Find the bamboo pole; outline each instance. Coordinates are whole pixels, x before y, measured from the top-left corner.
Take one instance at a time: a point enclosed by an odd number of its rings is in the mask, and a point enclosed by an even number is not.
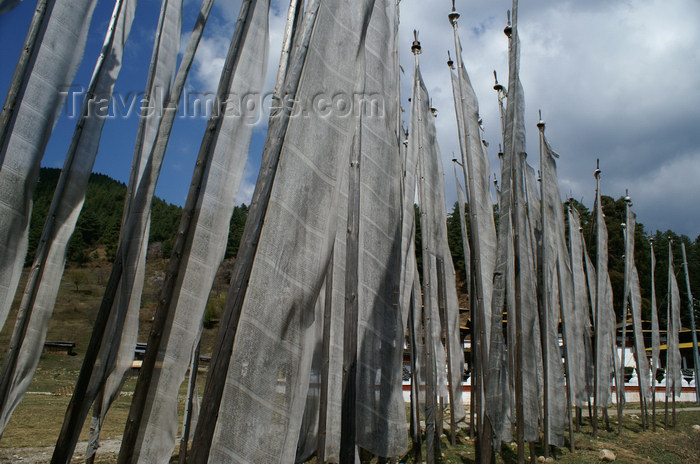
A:
[[[325,464],[325,457],[327,433],[328,399],[328,393],[330,373],[330,352],[331,326],[333,310],[333,286],[334,258],[332,253],[331,258],[329,263],[325,281],[325,292],[323,322],[322,355],[322,360],[320,384],[319,411],[318,439],[317,454],[319,464]]]
[[[281,108],[271,116],[267,139],[263,151],[261,168],[241,240],[241,245],[233,270],[230,289],[225,304],[225,309],[216,341],[205,389],[201,411],[193,442],[193,451],[192,462],[200,464],[207,462],[214,430],[217,420],[231,354],[254,259],[278,164],[284,138],[290,119],[290,112]],[[299,43],[295,49],[295,58],[291,63],[282,93],[286,101],[293,102],[298,88],[311,34],[318,10],[319,0],[311,0],[305,16]]]
[[[692,337],[692,343],[695,379],[696,401],[700,405],[700,360],[698,354],[698,342],[696,329],[694,307],[692,294],[690,284],[686,253],[685,244],[681,241],[681,246],[685,276],[688,300],[688,310],[690,314],[690,318]]]

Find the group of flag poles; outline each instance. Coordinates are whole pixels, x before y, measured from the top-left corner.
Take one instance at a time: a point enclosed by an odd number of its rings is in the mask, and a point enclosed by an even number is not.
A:
[[[401,383],[381,384],[397,377],[403,337],[408,326],[411,367],[411,437],[422,460],[421,413],[425,418],[425,458],[431,464],[439,457],[445,402],[450,406],[450,440],[454,445],[457,422],[465,418],[461,397],[462,359],[454,271],[447,246],[443,172],[429,97],[420,73],[418,36],[411,47],[415,57],[409,133],[401,129],[396,77],[399,73],[397,47],[398,1],[367,0],[344,6],[329,0],[291,1],[273,101],[281,103],[270,119],[261,168],[236,261],[199,414],[195,369],[204,307],[225,247],[226,232],[253,130],[240,118],[227,118],[227,96],[261,92],[267,52],[269,0],[244,0],[220,79],[216,108],[206,126],[122,441],[118,463],[168,460],[175,445],[177,390],[191,367],[179,462],[224,462],[233,455],[246,462],[304,460],[301,443],[310,441],[322,461],[355,462],[359,446],[386,458],[403,448]],[[625,277],[622,354],[618,361],[611,285],[607,270],[607,236],[600,195],[600,169],[596,169],[596,264],[589,261],[575,208],[568,204],[569,247],[553,152],[539,117],[540,180],[526,159],[522,88],[520,80],[516,0],[505,31],[509,41],[509,89],[496,82],[503,140],[497,224],[494,216],[488,155],[482,139],[478,103],[464,65],[454,2],[449,18],[454,34],[456,63],[449,59],[461,155],[454,165],[472,320],[472,394],[469,419],[479,462],[491,462],[501,442],[516,438],[519,462],[540,438],[548,457],[551,445],[562,446],[568,419],[569,445],[574,449],[574,405],[577,429],[587,402],[596,436],[600,408],[607,423],[611,373],[615,377],[619,433],[622,429],[627,311],[631,312],[644,428],[650,398],[655,428],[655,374],[650,384],[641,324],[639,280],[634,263],[634,215],[626,196]],[[69,463],[91,406],[93,410],[87,461],[93,462],[104,415],[121,387],[135,344],[151,204],[182,92],[214,0],[204,0],[179,67],[175,70],[182,18],[182,0],[163,0],[146,88],[147,106],[165,109],[140,119],[118,249],[84,360],[52,458],[52,464]],[[31,195],[46,144],[63,101],[57,87],[73,78],[83,50],[95,0],[39,0],[3,110],[0,128],[0,185],[21,185],[2,204],[2,229],[0,315],[4,325],[24,262]],[[75,227],[105,121],[89,111],[93,96],[111,96],[135,12],[136,0],[117,0],[38,248],[0,378],[0,415],[2,431],[27,388],[35,371],[65,263],[65,247]],[[314,89],[315,72],[327,72],[329,89],[369,91],[378,81],[391,100],[386,113],[397,118],[371,127],[363,118],[311,122],[292,118],[290,107]],[[680,299],[669,245],[666,410],[680,391]],[[329,158],[306,135],[313,123],[342,147]],[[294,163],[308,165],[323,180],[300,192]],[[655,291],[652,286],[652,373],[660,367]],[[413,203],[417,196],[421,222],[422,275],[417,271]],[[357,82],[332,76],[328,65],[342,54]],[[691,318],[696,379],[699,364],[685,248],[681,243]],[[321,367],[311,360],[313,315],[321,335]],[[291,220],[299,222],[294,243],[274,234]],[[285,400],[281,406],[275,385],[280,378],[265,361],[285,372]],[[285,269],[267,255],[277,241],[288,261]],[[312,370],[320,371],[320,398],[314,400],[309,383]],[[315,198],[327,198],[331,207],[298,209]],[[370,174],[367,165],[395,175],[395,183]],[[381,244],[370,234],[381,220],[387,226]],[[254,419],[242,416],[245,402],[259,403]],[[261,296],[259,288],[284,282],[276,291],[289,297],[281,302],[273,289]],[[267,343],[258,358],[251,358],[250,343]],[[332,351],[332,334],[343,338],[342,350]],[[154,101],[156,87],[166,88],[163,102]],[[560,325],[564,354],[563,364],[558,343]],[[333,36],[338,51],[322,43]],[[28,123],[30,114],[43,116],[38,123]],[[378,266],[386,271],[380,280],[373,273]],[[381,190],[383,203],[369,200]],[[262,443],[267,436],[279,438],[278,443]],[[64,31],[75,31],[76,39],[66,39]],[[316,427],[303,428],[308,415]],[[54,96],[37,102],[34,94]],[[0,12],[13,1],[0,1]],[[326,245],[318,252],[319,235]]]
[[[622,323],[622,340],[621,358],[617,359],[614,313],[612,311],[612,296],[610,282],[607,273],[607,236],[600,198],[600,169],[596,169],[596,226],[597,230],[596,267],[587,266],[589,293],[591,305],[586,304],[584,308],[577,306],[576,311],[585,311],[588,315],[584,316],[587,324],[576,326],[575,320],[578,316],[564,310],[566,303],[562,298],[563,292],[559,289],[560,300],[555,302],[548,298],[552,291],[550,287],[551,277],[543,266],[540,271],[539,316],[542,336],[541,355],[542,378],[541,395],[543,444],[545,457],[549,455],[549,447],[556,442],[551,437],[551,421],[557,418],[557,414],[552,412],[552,393],[566,396],[565,405],[575,405],[576,421],[576,429],[580,429],[581,411],[583,404],[576,399],[577,393],[571,390],[575,385],[572,369],[576,368],[575,357],[584,357],[585,350],[571,352],[571,336],[580,337],[586,332],[586,349],[590,351],[592,342],[597,344],[594,351],[596,358],[592,366],[582,366],[587,370],[591,367],[596,370],[593,376],[594,385],[592,391],[586,387],[585,391],[593,427],[593,434],[597,436],[598,409],[602,408],[603,418],[608,425],[607,408],[610,391],[609,372],[614,375],[616,390],[618,418],[618,433],[622,433],[623,409],[625,394],[624,387],[626,340],[626,323]],[[624,312],[623,321],[627,321],[627,314],[631,313],[634,339],[633,347],[634,357],[638,366],[643,427],[648,428],[648,402],[652,400],[652,427],[655,427],[655,411],[656,371],[660,366],[658,354],[659,350],[658,319],[655,313],[655,300],[653,305],[654,317],[653,355],[652,360],[653,372],[648,365],[641,328],[641,298],[639,294],[639,280],[634,263],[634,214],[630,211],[631,199],[626,195],[626,224],[624,224],[626,249],[625,278]],[[472,222],[472,235],[468,237],[464,226],[460,224],[464,246],[465,260],[471,258],[471,264],[467,265],[467,274],[470,284],[470,294],[477,298],[470,298],[473,329],[472,330],[472,353],[473,359],[471,416],[470,423],[474,423],[481,445],[477,445],[477,451],[484,463],[490,461],[490,447],[497,448],[497,443],[490,442],[492,430],[484,429],[483,423],[478,417],[484,415],[484,419],[489,420],[488,404],[485,412],[482,403],[483,392],[480,380],[484,372],[479,364],[484,353],[483,336],[483,332],[479,330],[481,317],[484,313],[484,308],[478,308],[478,300],[483,297],[483,290],[478,288],[479,274],[474,272],[474,263],[480,263],[480,253],[484,245],[475,232],[477,220]],[[497,92],[506,149],[515,144],[515,139],[518,135],[512,126],[518,124],[517,115],[509,109],[522,98],[522,91],[517,74],[519,43],[517,37],[517,0],[513,4],[513,24],[509,23],[505,30],[510,42],[510,67],[509,92],[497,80],[494,88]],[[522,319],[517,304],[522,301],[516,288],[515,297],[516,308],[515,315],[508,313],[508,334],[512,349],[515,353],[514,361],[515,413],[515,424],[517,435],[519,462],[524,460],[524,441],[530,441],[525,439],[524,434],[526,414],[523,403],[523,376],[522,339]],[[549,219],[545,207],[547,186],[548,182],[558,189],[555,170],[546,170],[547,161],[559,156],[552,152],[544,135],[544,123],[540,118],[538,125],[540,140],[540,218],[529,217],[529,221],[541,221],[542,226],[541,235],[537,240],[539,244],[541,267],[548,263],[548,242],[558,238],[548,236],[546,224]],[[667,309],[669,325],[668,334],[675,333],[676,341],[668,344],[667,358],[668,378],[666,385],[667,398],[665,423],[668,424],[668,399],[672,398],[674,412],[676,395],[680,393],[680,380],[671,380],[671,376],[680,377],[680,366],[676,358],[678,350],[677,333],[680,328],[679,302],[669,298]],[[550,348],[557,348],[556,337],[558,324],[561,323],[561,334],[563,341],[563,364],[565,369],[566,389],[557,388],[557,393],[551,390],[552,374],[550,370],[551,362],[560,363],[555,369],[561,370],[560,358],[558,354],[550,354]],[[464,183],[468,186],[474,183],[473,173],[469,161],[474,159],[474,153],[481,150],[473,149],[471,154],[460,138],[460,147],[462,151],[462,161],[452,160],[464,170]],[[510,178],[512,186],[504,185],[509,180],[506,174],[501,176],[501,190],[498,189],[498,182],[494,180],[499,198],[499,213],[504,214],[503,192],[522,191],[527,194],[529,189],[516,186],[519,179],[516,175]],[[464,203],[468,203],[471,212],[478,207],[479,198],[470,191],[470,195],[466,195],[467,199],[463,200],[464,195],[455,168],[460,213],[464,215]],[[460,16],[455,10],[453,1],[453,10],[449,17],[455,32],[456,59],[458,69],[462,69],[461,58],[461,49],[457,33],[457,20]],[[560,410],[559,413],[568,416],[569,444],[573,451],[574,445],[574,417],[569,407],[564,411]],[[693,335],[695,335],[693,307],[685,256],[685,246],[681,243],[683,253],[689,299],[689,306]],[[671,257],[669,272],[669,295],[677,294],[674,271]],[[460,131],[467,123],[464,109],[456,105],[456,114]],[[453,88],[456,102],[463,98],[464,80],[459,81],[460,85],[455,86],[453,81]],[[568,203],[570,235],[579,234],[580,224],[576,229],[572,228],[571,219],[574,213],[572,204]],[[494,317],[492,328],[501,323],[500,316],[501,312],[494,307],[493,313]],[[470,136],[474,140],[481,140],[476,124]],[[694,339],[693,348],[695,365],[697,370],[697,345]],[[574,250],[570,246],[568,260],[573,266]],[[554,335],[547,328],[548,321],[554,321]],[[522,201],[529,203],[534,201],[534,196],[529,198],[526,196]],[[454,63],[450,57],[448,63],[449,68],[454,70]],[[504,154],[512,161],[517,153]],[[499,237],[508,233],[499,226]],[[562,309],[560,314],[551,314],[558,306]],[[494,361],[493,353],[488,352],[489,360]],[[563,233],[563,219],[556,218],[561,225]],[[504,165],[504,155],[499,153],[499,157]],[[554,172],[554,176],[547,177],[546,172]],[[557,384],[562,383],[563,379],[560,374]],[[552,204],[561,207],[561,200]],[[517,217],[510,224],[518,225]],[[516,210],[520,206],[516,198],[515,203]],[[499,273],[497,269],[494,275],[498,280]],[[504,107],[503,102],[507,99],[508,107]],[[589,318],[592,310],[594,321]],[[669,245],[669,256],[671,256],[671,243]],[[652,288],[652,298],[655,298],[655,292]],[[515,244],[514,249],[523,250]],[[586,359],[577,361],[586,364]],[[527,210],[529,215],[531,210],[528,204]],[[593,285],[591,285],[591,274],[593,274]],[[579,237],[580,243],[583,244],[583,238]],[[650,377],[653,384],[653,390],[650,384]],[[593,410],[590,402],[593,397]],[[479,172],[483,179],[485,173]],[[516,241],[519,234],[515,231]],[[575,326],[574,331],[568,325]],[[492,331],[492,343],[495,335]],[[531,453],[534,455],[531,441]],[[475,422],[473,415],[478,416]],[[647,371],[654,375],[646,375]],[[562,271],[560,267],[559,280]],[[566,319],[573,315],[570,321]],[[514,331],[510,325],[515,325]],[[489,349],[494,350],[493,344]],[[496,413],[493,417],[500,417]],[[476,113],[478,119],[478,106]],[[468,178],[467,171],[471,174]],[[608,381],[603,381],[606,376]],[[561,433],[563,428],[560,423]],[[520,240],[524,240],[521,234]],[[509,135],[512,139],[508,140]]]

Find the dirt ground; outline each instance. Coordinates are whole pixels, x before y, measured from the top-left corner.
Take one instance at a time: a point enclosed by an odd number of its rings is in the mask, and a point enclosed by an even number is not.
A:
[[[48,447],[26,448],[10,448],[0,449],[0,464],[18,463],[29,464],[43,464],[49,462],[53,451],[53,446]],[[121,443],[121,439],[109,439],[101,441],[98,458],[96,460],[97,463],[115,463]],[[79,442],[72,462],[84,462],[85,458],[84,453],[88,442]]]

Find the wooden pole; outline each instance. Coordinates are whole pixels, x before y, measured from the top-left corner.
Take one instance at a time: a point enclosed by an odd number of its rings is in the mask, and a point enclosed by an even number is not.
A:
[[[216,340],[204,393],[201,411],[193,442],[192,462],[198,464],[207,462],[214,430],[217,420],[232,350],[250,275],[277,168],[286,130],[289,123],[291,111],[287,108],[278,107],[277,111],[270,119],[268,134],[262,156],[262,164],[241,240],[241,245],[233,269],[231,283],[220,328]],[[284,101],[293,102],[297,92],[312,30],[320,0],[311,0],[306,13],[299,43],[287,74],[283,91]]]
[[[432,334],[432,319],[429,292],[424,290],[424,301],[423,322],[426,357],[425,375],[426,379],[425,396],[425,420],[426,428],[425,432],[426,452],[426,464],[435,464],[436,460],[436,413],[437,405],[436,390],[435,367],[434,342]],[[424,272],[424,288],[428,291],[430,283],[429,272],[425,272],[426,267],[430,266],[430,262],[423,260]]]
[[[450,329],[448,320],[447,305],[445,275],[445,268],[443,258],[437,257],[438,295],[438,301],[443,315],[445,344],[447,355],[448,389],[448,396],[450,411],[450,442],[452,446],[456,446],[456,431],[454,387],[452,381],[452,358],[450,338]]]
[[[624,293],[623,305],[621,345],[620,368],[618,373],[619,384],[617,390],[618,401],[617,405],[618,415],[618,435],[622,435],[623,417],[623,409],[626,402],[625,383],[626,351],[627,326],[628,318],[627,316],[629,308],[629,282],[630,278],[627,265],[625,264],[624,279],[624,284],[625,288]],[[626,222],[623,226],[623,236],[626,242],[627,232],[628,234]],[[624,263],[626,263],[629,258],[626,254]],[[629,203],[626,201],[626,209],[629,209]]]
[[[618,427],[618,435],[622,435],[623,410],[625,402],[625,362],[624,355],[625,357],[626,329],[626,305],[625,307],[623,318],[622,341],[622,353],[620,357],[617,375],[616,387],[617,405]]]
[[[589,421],[592,425],[593,412],[592,407],[592,405],[589,397],[588,403],[587,401],[589,416]]]
[[[190,370],[187,399],[183,429],[183,433],[181,439],[179,453],[179,464],[185,464],[187,461],[187,449],[190,435],[195,395],[198,395],[197,386],[197,381],[201,343],[201,337],[195,349],[192,360]]]
[[[668,280],[667,303],[667,314],[666,337],[667,341],[666,360],[666,377],[665,388],[666,392],[665,397],[665,410],[664,427],[668,428],[668,394],[670,390],[675,401],[675,393],[669,389],[669,383],[670,379],[668,375],[670,346],[668,346],[670,333],[672,327],[671,320],[671,275],[672,269],[670,263],[672,256],[672,241],[669,239],[669,261]]]
[[[649,406],[648,402],[645,401],[644,408],[644,430],[647,430],[649,427]]]
[[[348,214],[346,234],[346,257],[345,302],[343,358],[342,403],[340,457],[340,464],[355,464],[356,440],[356,416],[357,370],[358,323],[359,259],[360,191],[360,172],[361,152],[360,125],[358,121],[354,136],[349,169],[348,202]]]
[[[658,355],[652,357],[651,375],[652,407],[652,430],[656,431],[656,380],[657,368],[659,364]],[[650,245],[651,267],[651,280],[652,290],[651,297],[653,301],[653,305],[654,311],[656,311],[655,278],[655,267],[654,244],[653,238],[649,238]],[[654,316],[658,322],[658,318],[658,314],[654,314]],[[653,351],[653,345],[652,348],[652,355]],[[656,329],[658,329],[658,323]]]
[[[641,327],[641,321],[638,321],[633,310],[631,312],[632,318],[634,338],[635,342],[633,346],[633,351],[639,379],[648,373],[640,371],[640,359],[646,359],[646,352],[640,352],[638,348],[639,344],[637,338],[637,332],[634,328],[639,324]],[[629,230],[629,223],[628,219],[632,218],[630,209],[631,203],[631,199],[626,190],[625,202],[627,227],[624,228],[625,232],[625,243],[629,240],[628,234],[632,233],[631,241],[634,242],[634,230]],[[643,430],[647,429],[648,416],[647,413],[647,406],[645,392],[640,389],[640,403],[642,426]],[[625,274],[627,285],[625,293],[628,299],[625,300],[625,306],[629,300],[631,305],[631,278],[627,265],[625,265]],[[625,258],[625,263],[634,258],[634,246],[632,249],[626,251]],[[625,358],[624,354],[625,344],[625,338],[623,335],[623,359]],[[624,327],[626,328],[627,322],[625,313]],[[623,376],[624,374],[624,365],[623,367]],[[641,308],[638,309],[641,313]],[[643,344],[643,339],[640,343]],[[641,380],[639,384],[641,387]]]
[[[602,417],[606,430],[606,431],[610,432],[609,414],[607,406],[603,406],[602,409]]]
[[[622,322],[621,344],[620,367],[616,383],[617,399],[618,425],[618,435],[622,434],[623,409],[625,402],[625,376],[626,354],[626,344],[627,320],[629,291],[629,282],[630,278],[627,264],[629,257],[626,250],[625,258],[624,279]],[[624,242],[627,243],[627,223],[622,224]],[[628,216],[629,202],[626,202],[627,217]]]
[[[561,314],[562,320],[562,332],[564,352],[566,373],[567,378],[566,385],[567,413],[569,425],[569,443],[570,451],[574,452],[575,448],[573,419],[571,406],[572,402],[571,377],[571,372],[569,360],[569,353],[566,334],[566,323],[564,314],[562,310]],[[579,408],[575,408],[577,412]],[[560,292],[560,299],[562,297]],[[578,430],[578,423],[577,428]]]
[[[615,351],[616,347],[615,342],[610,346],[610,350],[612,354],[613,366],[613,377],[615,380],[616,403],[616,407],[618,415],[618,434],[622,433],[621,432],[621,423],[620,421],[622,412],[619,406],[620,400],[620,386],[619,377],[620,367],[618,364],[619,360]],[[606,418],[606,428],[609,428],[609,426]],[[624,388],[624,382],[621,387]]]
[[[676,425],[676,396],[674,393],[672,396],[672,426],[675,427]]]
[[[442,445],[440,439],[443,433],[444,429],[444,397],[438,393],[438,405],[436,411],[436,430],[435,434],[436,444],[436,460],[439,462],[442,451]]]
[[[700,361],[698,353],[698,343],[695,320],[695,316],[693,300],[690,283],[685,246],[684,242],[681,242],[681,247],[684,267],[688,301],[688,310],[690,314],[690,318],[692,338],[692,344],[694,367],[695,380],[696,402],[700,405]]]
[[[534,442],[528,442],[529,452],[530,463],[533,464],[537,463],[537,454]]]
[[[299,0],[290,0],[290,4],[288,10],[288,14],[284,34],[281,54],[275,88],[273,94],[275,95],[279,95],[283,85],[286,76],[292,44],[294,29],[296,21],[299,15]]]
[[[515,269],[516,287],[516,330],[515,351],[516,349],[515,389],[516,411],[516,425],[517,459],[519,464],[523,464],[525,460],[524,445],[524,409],[523,398],[524,394],[523,383],[523,355],[522,332],[523,321],[522,320],[522,312],[520,306],[519,284],[520,278],[518,267],[516,264]],[[514,248],[517,250],[517,243],[518,239],[516,234],[516,244]]]
[[[626,335],[627,313],[627,304],[625,301],[624,305],[623,316],[622,339],[622,347],[618,372],[617,373],[616,389],[617,401],[618,429],[618,435],[622,435],[623,410],[625,402],[625,371]]]
[[[564,339],[564,351],[566,363],[567,385],[567,394],[569,403],[568,408],[569,418],[570,444],[572,453],[575,449],[574,432],[579,432],[581,423],[581,408],[575,405],[574,408],[575,419],[572,419],[571,405],[572,405],[572,397],[570,383],[571,373],[569,359],[569,353],[565,326],[564,324],[562,332]],[[573,250],[570,245],[569,259],[572,266],[574,258],[572,252]],[[566,201],[566,205],[568,209],[572,208],[570,201]],[[579,233],[571,231],[571,224],[569,224],[569,230],[573,233]],[[574,421],[575,425],[575,430],[572,421]],[[562,321],[564,321],[565,317],[562,317]],[[571,217],[568,214],[567,219]],[[586,356],[583,357],[585,362]]]
[[[420,288],[413,285],[409,312],[408,325],[410,352],[411,374],[411,435],[413,440],[415,456],[417,462],[422,463],[421,438],[421,434],[419,406],[419,381],[417,369],[417,358],[419,354],[417,348],[417,335],[415,331],[416,323],[415,319],[416,317],[415,313],[421,309],[415,306],[415,292],[420,292]]]
[[[575,407],[575,432],[580,432],[580,430],[582,419],[582,409],[579,407]]]
[[[652,431],[656,431],[656,371],[655,366],[652,370],[653,374],[652,375]]]
[[[470,318],[471,322],[470,339],[470,352],[469,356],[470,362],[470,378],[469,393],[470,397],[469,416],[469,435],[471,439],[475,439],[475,422],[476,400],[475,396],[477,376],[477,371],[476,367],[477,363],[476,348],[476,331],[474,295],[475,286],[472,280],[472,284],[470,287]]]
[[[484,344],[486,340],[484,329],[483,316],[485,312],[483,296],[484,292],[482,277],[476,277],[476,272],[471,272],[477,288],[470,296],[472,308],[472,355],[475,360],[472,367],[470,410],[470,421],[473,421],[475,410],[477,415],[475,420],[477,456],[484,462],[490,462],[492,453],[492,428],[488,419],[483,413],[485,409],[483,403],[482,386],[485,385],[486,367],[488,363],[488,351]],[[470,221],[472,260],[474,264],[481,262],[479,230],[476,226],[479,220],[476,208],[469,208]],[[461,52],[459,48],[458,21],[460,15],[456,10],[453,0],[453,7],[448,17],[452,26],[456,50],[456,60],[459,74],[463,67]],[[465,178],[465,187],[471,188],[474,184],[468,175],[466,166],[469,161],[469,157],[463,157],[462,167]],[[461,103],[464,92],[461,76],[459,76],[458,94]],[[476,197],[468,193],[469,198]],[[471,134],[471,136],[478,136],[478,134]],[[476,264],[473,270],[476,271]]]
[[[523,324],[521,287],[522,283],[520,270],[523,266],[520,262],[521,256],[519,256],[521,234],[527,231],[521,231],[518,222],[519,211],[522,207],[519,193],[522,188],[522,179],[517,175],[522,173],[522,168],[516,168],[517,164],[522,162],[518,153],[509,153],[513,158],[511,162],[511,177],[512,187],[511,191],[513,196],[511,216],[514,214],[513,227],[513,238],[515,254],[513,258],[515,262],[515,299],[516,305],[515,310],[516,316],[515,342],[514,346],[516,354],[515,385],[516,417],[516,424],[517,458],[519,464],[523,464],[525,460],[524,416],[523,353],[524,349],[522,337]],[[507,36],[509,41],[509,56],[513,47],[513,31],[517,26],[517,0],[513,0],[513,26],[511,26],[509,13],[509,20],[504,32]],[[509,89],[509,107],[511,99],[517,100],[516,89]],[[513,130],[511,143],[511,147],[514,146],[517,130]]]
[[[439,446],[439,440],[437,418],[438,401],[437,397],[435,343],[432,330],[433,324],[440,322],[433,320],[433,303],[431,297],[431,290],[434,285],[437,289],[437,282],[433,282],[431,269],[436,266],[435,258],[429,251],[428,247],[429,237],[436,232],[431,230],[427,220],[421,220],[421,242],[423,262],[423,307],[423,321],[426,358],[425,376],[426,380],[425,394],[426,454],[426,464],[435,464]],[[411,48],[414,55],[415,70],[419,69],[419,56],[421,52],[421,46],[417,38],[417,32],[413,31],[415,38]],[[426,198],[425,186],[422,181],[424,174],[422,170],[423,162],[418,161],[419,179],[418,186],[420,199]],[[425,205],[419,205],[421,219],[426,218]],[[421,151],[418,156],[424,156]]]
[[[593,335],[595,352],[594,363],[594,384],[593,407],[593,415],[591,416],[593,433],[594,438],[598,438],[598,410],[599,396],[598,392],[599,388],[599,365],[603,354],[599,348],[600,332],[600,323],[601,319],[600,314],[601,310],[599,302],[601,289],[596,284],[596,289],[594,315],[594,331]],[[596,202],[599,202],[600,174],[598,163],[594,175],[596,182]],[[599,247],[596,247],[596,265],[598,264],[600,252]],[[601,204],[596,204],[596,208],[602,208]],[[603,405],[604,411],[606,411],[606,406]],[[599,272],[600,268],[595,270]]]
[[[328,398],[328,393],[330,373],[330,359],[331,327],[333,311],[333,291],[334,253],[332,253],[325,280],[325,294],[323,320],[322,357],[320,384],[319,411],[318,438],[317,455],[319,464],[325,464],[325,457],[327,434]]]
[[[545,459],[549,457],[550,439],[550,427],[549,386],[550,382],[549,355],[549,339],[550,339],[548,327],[550,310],[549,305],[549,270],[547,264],[549,258],[547,252],[548,240],[553,240],[546,233],[547,228],[546,223],[547,219],[545,203],[545,193],[544,176],[541,176],[540,189],[540,211],[542,224],[541,251],[541,263],[540,324],[543,365],[543,427],[544,431],[543,435],[544,455]],[[542,121],[540,112],[540,119],[537,125],[539,132],[540,162],[540,167],[544,166],[544,133],[545,123]],[[567,397],[569,392],[568,388],[571,382],[567,382]]]

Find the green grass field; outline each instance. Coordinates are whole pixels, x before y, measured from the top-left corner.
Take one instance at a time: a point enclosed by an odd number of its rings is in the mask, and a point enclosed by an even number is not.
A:
[[[76,357],[60,353],[42,353],[36,374],[29,388],[29,392],[14,413],[0,441],[0,464],[19,462],[43,463],[49,461],[52,447],[58,435],[90,336],[94,320],[110,270],[110,264],[104,260],[97,260],[87,267],[67,269],[63,279],[47,339],[53,341],[71,341],[76,343]],[[625,416],[623,436],[619,436],[614,432],[601,431],[597,440],[592,439],[590,427],[585,419],[580,433],[575,434],[577,449],[574,454],[563,448],[556,452],[557,463],[597,463],[599,450],[605,448],[615,452],[620,463],[700,463],[700,432],[693,429],[693,425],[700,424],[700,411],[690,411],[687,404],[679,404],[677,427],[663,430],[663,405],[658,408],[656,432],[642,431],[639,417]],[[120,396],[108,413],[103,428],[102,439],[116,441],[116,450],[106,453],[98,453],[97,463],[113,463],[126,420],[136,377],[130,377],[122,388],[124,395]],[[143,296],[139,341],[146,341],[151,327],[151,320],[164,274],[166,262],[160,259],[149,260]],[[442,463],[472,463],[475,459],[473,442],[460,429],[457,446],[451,447],[443,436]],[[26,271],[12,312],[0,336],[0,346],[4,347],[8,344],[25,279]],[[516,449],[512,446],[504,444],[496,462],[516,463]],[[203,330],[202,354],[210,354],[217,327]],[[226,280],[220,273],[214,291],[219,301],[227,286]],[[415,463],[414,453],[410,449],[406,456],[397,459],[392,462]],[[180,390],[179,412],[181,420],[184,409],[185,385]],[[89,429],[89,418],[81,433],[81,440],[86,440]],[[617,431],[616,415],[611,413],[611,429]],[[82,452],[85,445],[79,445],[76,451]]]

